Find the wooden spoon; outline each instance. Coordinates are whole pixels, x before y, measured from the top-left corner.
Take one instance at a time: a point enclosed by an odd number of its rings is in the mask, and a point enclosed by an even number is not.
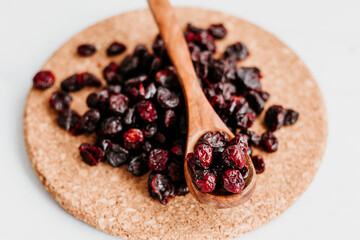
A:
[[[186,154],[194,151],[194,147],[199,138],[205,133],[211,131],[222,131],[226,133],[230,139],[234,137],[233,133],[230,131],[214,110],[206,98],[197,79],[197,78],[186,42],[182,31],[176,19],[173,9],[167,0],[148,0],[152,13],[160,30],[161,35],[166,47],[169,56],[177,72],[183,91],[186,102],[188,123],[188,129]],[[249,169],[249,174],[245,182],[245,188],[239,194],[225,195],[221,195],[213,193],[203,193],[197,190],[192,182],[191,171],[185,158],[184,171],[187,184],[191,193],[199,202],[210,205],[217,208],[225,208],[234,207],[244,203],[251,197],[255,189],[256,181],[256,174],[250,157],[247,155],[247,160],[246,164]]]

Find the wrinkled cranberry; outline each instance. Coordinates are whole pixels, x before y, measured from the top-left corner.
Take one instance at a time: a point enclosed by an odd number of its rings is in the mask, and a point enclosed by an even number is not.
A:
[[[209,100],[212,107],[216,110],[220,110],[224,108],[225,108],[225,100],[223,96],[224,95],[215,95],[213,96],[212,96]]]
[[[93,55],[96,51],[96,49],[94,45],[90,44],[83,44],[79,46],[78,45],[77,51],[80,56],[89,56]]]
[[[183,157],[185,153],[184,152],[182,145],[183,144],[176,144],[170,149],[172,150],[170,150],[173,155],[174,153],[174,155],[179,157]]]
[[[261,89],[260,77],[261,77],[260,71],[258,68],[254,67],[243,67],[239,69],[238,69],[236,73],[236,75],[238,79],[237,83],[239,83],[239,88],[242,90],[255,90],[260,91]],[[267,100],[265,95],[263,100]]]
[[[105,153],[106,151],[106,149],[112,144],[111,140],[107,139],[101,139],[99,140],[98,138],[97,145],[102,148]]]
[[[74,128],[80,117],[78,113],[70,109],[66,109],[66,110],[59,112],[57,118],[57,122],[59,126],[68,131]]]
[[[264,150],[268,152],[275,152],[278,148],[278,143],[277,139],[273,134],[272,132],[266,132],[262,134],[261,139],[261,145]]]
[[[246,153],[248,148],[248,137],[246,135],[240,134],[236,134],[234,138],[229,142],[229,145],[235,145],[239,146],[242,152]]]
[[[52,86],[55,80],[55,78],[51,71],[40,71],[34,76],[33,81],[33,86],[38,89],[46,89]]]
[[[115,95],[111,95],[109,99],[109,110],[113,112],[115,114],[121,115],[122,114],[126,111],[128,107],[129,101],[128,97],[122,94],[117,94]]]
[[[148,172],[149,170],[148,164],[146,160],[146,155],[144,154],[139,155],[141,156],[135,156],[130,159],[128,164],[127,165],[127,170],[135,176],[141,176]]]
[[[159,87],[157,91],[157,100],[160,105],[164,108],[174,108],[178,106],[180,101],[178,96],[176,93],[172,92],[168,89],[163,87]]]
[[[173,182],[178,181],[180,181],[184,179],[184,168],[182,163],[178,161],[172,161],[168,164],[167,168],[168,176],[170,177]]]
[[[242,110],[237,111],[235,115],[236,126],[241,129],[247,129],[253,125],[256,116],[254,112],[248,109],[249,110],[244,113],[243,114]]]
[[[228,191],[233,193],[237,193],[241,192],[244,188],[245,186],[245,182],[242,175],[240,171],[236,169],[228,169],[230,170],[226,170],[222,176],[223,184],[224,189]]]
[[[86,102],[88,106],[88,107],[93,108],[104,110],[107,109],[109,102],[109,91],[105,89],[98,92],[90,93],[92,94],[88,95]]]
[[[73,134],[75,135],[84,134],[82,133],[89,134],[93,133],[96,129],[100,119],[100,115],[99,111],[95,109],[90,109],[92,110],[87,111],[79,120],[73,130]]]
[[[216,176],[209,171],[205,170],[198,170],[194,172],[193,177],[193,182],[195,186],[199,191],[204,192],[206,193],[211,192],[215,189],[216,183]]]
[[[155,171],[161,171],[165,170],[166,166],[166,164],[169,158],[168,153],[168,151],[161,149],[153,149],[150,153],[148,162],[150,169],[154,170]]]
[[[145,99],[150,99],[154,97],[156,95],[157,89],[154,83],[150,83],[152,84],[149,84],[145,91]]]
[[[244,167],[240,169],[241,174],[244,180],[248,177],[249,173],[249,168],[245,165]]]
[[[135,112],[135,108],[133,106],[132,108],[128,108],[128,109],[125,113],[123,117],[123,122],[126,126],[127,125],[135,124],[136,120]]]
[[[143,133],[145,138],[150,138],[154,137],[157,132],[157,124],[155,123],[149,123],[151,124],[147,124],[142,130]]]
[[[114,137],[120,133],[122,129],[121,118],[119,117],[108,117],[110,118],[106,118],[101,124],[101,134],[106,136],[113,137]]]
[[[286,115],[285,116],[284,125],[291,125],[295,123],[298,119],[299,115],[299,113],[291,109],[287,109]]]
[[[149,153],[153,148],[152,143],[151,145],[150,141],[144,141],[144,143],[142,149],[144,152]]]
[[[177,87],[179,84],[176,73],[167,69],[163,70],[161,70],[156,73],[156,77],[155,78],[156,82],[160,84],[162,86],[168,88],[173,87]]]
[[[195,163],[198,166],[200,166],[205,169],[209,168],[210,165],[212,161],[213,155],[213,151],[212,147],[206,144],[201,144],[197,146],[196,147],[194,151]]]
[[[246,156],[244,152],[241,149],[239,145],[232,145],[228,147],[227,147],[223,153],[222,154],[222,160],[225,165],[231,168],[242,168],[246,163]]]
[[[120,74],[118,74],[117,69],[118,69],[118,65],[116,63],[112,62],[107,66],[105,67],[103,71],[103,75],[108,84],[118,84],[122,82],[122,78]]]
[[[236,62],[230,59],[221,59],[215,61],[211,64],[210,71],[209,75],[211,76],[210,81],[215,83],[218,82],[224,82],[230,80],[234,80],[235,78],[236,66]]]
[[[126,50],[126,46],[123,44],[118,42],[114,42],[107,48],[106,52],[108,56],[114,56],[120,54]]]
[[[101,81],[94,75],[90,73],[86,72],[79,74],[81,81],[84,86],[91,86],[96,87],[101,86]]]
[[[171,109],[169,109],[165,111],[164,122],[165,127],[169,128],[170,126],[174,125],[174,124],[176,120],[176,118],[175,111]]]
[[[242,60],[246,58],[249,54],[249,53],[245,45],[239,42],[236,43],[227,47],[224,53],[224,56],[227,58],[233,58],[237,60]]]
[[[255,146],[258,147],[260,145],[261,137],[254,132],[249,130],[242,131],[242,133],[246,135],[247,135],[249,139],[248,140],[250,144]]]
[[[59,112],[68,109],[72,101],[72,99],[70,95],[66,92],[60,91],[55,91],[51,96],[49,101],[52,108]]]
[[[74,74],[72,75],[61,82],[61,87],[63,91],[70,92],[77,91],[83,88],[84,87],[84,83],[83,82],[80,74]]]
[[[266,111],[265,118],[265,124],[270,131],[274,131],[280,129],[282,125],[283,126],[285,118],[286,112],[286,111],[282,106],[278,105],[273,105]]]
[[[227,145],[228,141],[228,137],[225,132],[215,131],[213,132],[208,132],[203,135],[199,140],[197,144],[199,144],[204,143],[209,145],[213,148],[217,148],[224,147]]]
[[[130,149],[137,149],[143,144],[144,140],[144,136],[141,130],[140,129],[132,128],[125,133],[124,132],[123,139],[125,148]]]
[[[248,92],[246,96],[247,101],[248,101],[251,108],[258,114],[259,114],[263,111],[265,103],[261,96],[258,92],[251,90],[253,91]]]
[[[194,172],[196,169],[195,157],[194,153],[188,153],[186,159],[188,165],[190,169]]]
[[[136,107],[138,114],[143,121],[151,123],[154,122],[158,118],[157,113],[157,112],[154,105],[149,101],[145,101],[145,100],[138,103],[137,103]]]
[[[214,25],[210,25],[209,29],[208,27],[208,31],[214,38],[218,39],[221,39],[225,37],[227,33],[227,31],[225,27],[224,28],[223,24],[212,24]]]
[[[118,144],[116,144],[112,143],[108,145],[105,151],[105,157],[109,164],[114,167],[118,167],[122,165],[128,160],[129,156],[129,152]]]
[[[264,172],[265,168],[265,164],[263,158],[260,156],[251,156],[252,161],[256,172],[256,174],[260,174],[260,173]]]
[[[99,163],[104,156],[104,154],[103,150],[99,147],[97,147],[88,143],[82,143],[79,148],[81,157],[85,163],[91,166],[96,165]]]
[[[151,197],[154,198],[158,199],[161,203],[165,205],[168,201],[169,198],[173,198],[175,195],[174,191],[174,187],[170,179],[169,179],[163,174],[154,172],[149,175],[148,186],[148,190]]]

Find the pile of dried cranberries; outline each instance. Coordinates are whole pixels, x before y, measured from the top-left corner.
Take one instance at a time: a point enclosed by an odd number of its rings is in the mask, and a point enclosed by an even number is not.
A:
[[[87,86],[100,87],[102,82],[90,72],[76,73],[62,81],[61,90],[54,92],[50,98],[50,105],[57,113],[57,121],[59,126],[75,135],[96,133],[97,139],[95,144],[83,143],[79,148],[80,154],[84,162],[90,165],[96,165],[103,161],[114,167],[118,167],[125,164],[128,171],[136,176],[144,175],[150,170],[148,189],[151,197],[156,198],[163,204],[176,195],[184,195],[189,192],[184,179],[183,168],[187,129],[187,123],[184,99],[175,70],[172,66],[160,35],[158,35],[152,46],[153,54],[143,45],[137,45],[132,54],[125,57],[120,64],[111,61],[103,70],[103,76],[107,83],[102,89],[89,95],[86,100],[89,110],[81,116],[70,108],[72,98],[69,93],[78,91]],[[216,49],[215,40],[224,38],[227,32],[222,24],[212,25],[206,30],[188,24],[185,35],[199,81],[210,103],[229,128],[234,132],[240,130],[241,134],[238,138],[241,143],[245,138],[248,142],[247,153],[251,155],[251,146],[259,146],[270,153],[277,150],[277,140],[272,132],[284,125],[294,124],[298,117],[298,112],[273,105],[266,114],[265,122],[270,131],[259,136],[248,129],[255,122],[255,117],[263,111],[265,102],[270,95],[262,90],[260,82],[261,74],[257,67],[236,67],[237,61],[242,60],[249,55],[246,46],[239,42],[227,47],[221,59],[213,59]],[[50,71],[41,71],[33,78],[34,88],[46,89],[54,83],[55,77]],[[83,44],[76,49],[80,57],[90,57],[97,52],[96,46],[89,44]],[[127,49],[122,43],[114,42],[106,50],[108,57],[123,53]],[[231,150],[206,145],[205,135],[204,143],[197,145],[197,151],[212,151],[214,155],[218,152]],[[234,174],[246,179],[246,169],[241,168],[242,160],[239,161],[239,170],[225,172],[224,183]],[[197,179],[210,179],[218,173],[204,172],[206,160],[195,163],[203,166],[202,172],[196,173]],[[259,156],[251,156],[258,174],[264,171],[264,160]],[[230,192],[237,192],[243,186],[240,180],[238,185],[230,183],[224,188]],[[223,133],[210,133],[219,135]]]

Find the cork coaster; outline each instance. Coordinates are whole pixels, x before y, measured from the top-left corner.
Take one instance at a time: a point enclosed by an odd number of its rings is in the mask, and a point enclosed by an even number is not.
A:
[[[227,45],[240,41],[248,47],[250,55],[246,60],[241,62],[240,66],[256,66],[261,68],[263,89],[272,95],[265,107],[277,104],[298,110],[301,116],[295,125],[282,128],[274,133],[279,139],[279,150],[275,153],[267,154],[255,148],[255,153],[263,154],[266,164],[266,171],[258,176],[256,192],[247,203],[236,208],[219,210],[208,209],[195,201],[190,194],[170,200],[166,207],[149,197],[147,190],[147,175],[137,178],[128,173],[124,167],[114,168],[105,163],[92,168],[81,161],[77,147],[83,142],[89,142],[93,136],[74,137],[56,126],[55,113],[50,109],[48,100],[52,92],[59,88],[60,82],[68,76],[77,72],[89,71],[100,77],[102,69],[112,60],[119,62],[126,54],[110,58],[104,53],[110,43],[117,40],[126,44],[128,53],[132,52],[136,44],[145,43],[150,47],[154,38],[158,31],[149,10],[141,10],[123,14],[101,22],[76,35],[62,46],[46,63],[43,68],[51,70],[55,74],[57,81],[53,87],[45,91],[32,89],[28,96],[24,120],[24,132],[29,158],[42,184],[63,208],[77,218],[109,234],[127,239],[230,239],[258,228],[278,216],[297,200],[309,185],[318,169],[323,155],[327,136],[327,122],[324,102],[317,84],[304,64],[288,47],[271,34],[256,26],[241,19],[214,11],[191,8],[175,8],[180,23],[184,25],[189,22],[201,27],[206,27],[212,23],[224,23],[228,31],[228,36],[217,43],[218,52],[222,53]],[[72,108],[83,114],[86,110],[85,97],[95,89],[87,88],[73,95]],[[98,50],[92,57],[82,58],[76,55],[76,47],[82,43],[94,43]],[[263,113],[252,129],[259,133],[264,132]]]

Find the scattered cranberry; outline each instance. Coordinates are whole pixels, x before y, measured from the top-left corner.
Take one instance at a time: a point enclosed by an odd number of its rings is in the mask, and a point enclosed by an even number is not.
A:
[[[274,136],[272,132],[266,132],[262,134],[261,139],[261,144],[263,149],[268,152],[273,152],[277,151],[278,146],[278,142],[276,137]]]
[[[89,56],[93,55],[96,51],[96,49],[94,45],[90,44],[83,44],[81,45],[77,48],[78,55],[79,54],[81,56]]]
[[[265,164],[263,158],[260,156],[251,156],[252,161],[255,169],[256,173],[259,174],[263,172],[264,172],[265,168]]]
[[[199,170],[193,173],[193,181],[195,185],[196,188],[200,191],[206,193],[212,192],[215,188],[216,184],[216,179],[215,175],[210,172],[206,170]]]
[[[284,122],[286,114],[286,110],[281,106],[277,105],[273,105],[266,111],[265,120],[265,124],[270,131],[274,131],[280,129],[280,127],[284,125]]]
[[[157,100],[162,107],[165,108],[174,108],[178,106],[180,101],[178,96],[176,93],[172,92],[168,89],[163,87],[159,87],[157,91]]]
[[[227,31],[225,27],[224,28],[223,24],[214,24],[209,27],[208,31],[213,37],[217,39],[221,39],[225,37],[227,33]]]
[[[299,113],[291,109],[287,109],[287,111],[284,122],[284,125],[291,125],[295,123],[298,119],[299,115]]]
[[[149,170],[148,164],[146,160],[146,154],[144,157],[144,154],[139,155],[141,156],[136,156],[132,157],[127,165],[127,170],[135,176],[141,176],[148,172]]]
[[[222,174],[223,185],[224,189],[228,191],[228,192],[237,193],[241,192],[244,188],[245,187],[245,183],[242,175],[240,171],[235,169],[230,169],[226,171],[225,171],[223,175]]]
[[[55,78],[51,71],[40,71],[34,76],[33,81],[33,86],[38,89],[46,89],[52,86],[55,80]]]
[[[77,122],[79,121],[80,117],[78,113],[70,109],[66,109],[66,110],[59,112],[57,118],[57,122],[59,126],[68,131],[74,128]]]
[[[123,136],[124,144],[125,148],[130,149],[137,149],[142,145],[144,141],[144,137],[142,132],[140,129],[132,128],[131,127]]]
[[[239,42],[236,43],[232,45],[227,47],[225,51],[224,56],[227,58],[233,58],[237,60],[242,60],[246,58],[249,54],[247,49],[245,45]]]
[[[104,156],[104,152],[103,151],[100,147],[97,147],[87,143],[82,143],[79,148],[81,157],[85,163],[91,166],[96,165],[99,163]]]
[[[117,42],[113,42],[107,49],[106,51],[108,56],[114,56],[120,54],[126,50],[126,48],[124,44]]]
[[[112,62],[109,65],[104,68],[103,72],[103,76],[109,85],[110,84],[118,84],[122,82],[122,78],[120,74],[117,71],[118,67],[119,67],[116,63]]]
[[[76,74],[72,75],[61,82],[61,86],[62,90],[68,92],[72,92],[77,91],[81,89],[85,86],[83,82],[80,74]]]
[[[173,198],[175,195],[174,191],[174,187],[170,179],[169,179],[163,174],[154,172],[149,175],[148,188],[149,193],[152,198],[157,198],[161,203],[165,205],[168,201],[169,198]]]
[[[85,133],[86,134],[90,134],[94,132],[95,131],[100,120],[100,115],[99,111],[95,109],[90,109],[92,110],[87,111],[79,120],[73,130],[74,135],[77,135]]]
[[[165,170],[167,161],[168,161],[168,151],[161,149],[154,149],[150,152],[149,159],[149,168],[155,171],[161,171]]]
[[[129,156],[129,152],[118,144],[111,143],[110,145],[109,143],[105,150],[105,157],[109,164],[114,167],[118,167],[122,165],[128,160]]]
[[[59,112],[68,109],[72,101],[72,99],[70,95],[66,92],[60,91],[55,91],[51,96],[49,101],[52,108]]]

